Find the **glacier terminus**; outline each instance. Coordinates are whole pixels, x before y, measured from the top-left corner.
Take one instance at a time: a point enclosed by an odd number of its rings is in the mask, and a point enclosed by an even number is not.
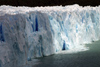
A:
[[[80,6],[76,4],[75,5],[65,6],[54,6],[48,7],[50,6],[44,7],[28,7],[22,6],[24,7],[18,7],[8,6],[4,5],[0,6],[0,67],[8,67],[8,65],[13,65],[12,63],[8,64],[8,62],[15,62],[19,65],[27,63],[27,62],[32,60],[33,58],[40,57],[48,56],[65,50],[73,50],[77,52],[78,51],[84,51],[89,49],[83,44],[90,43],[93,41],[95,41],[100,40],[100,6],[94,7],[87,6],[85,7]]]

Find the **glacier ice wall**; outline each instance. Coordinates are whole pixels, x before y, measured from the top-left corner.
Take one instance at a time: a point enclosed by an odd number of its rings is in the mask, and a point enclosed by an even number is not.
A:
[[[90,43],[93,41],[99,40],[100,38],[100,33],[99,35],[100,29],[100,10],[100,6],[96,7],[92,7],[86,6],[88,7],[83,7],[76,5],[61,7],[63,6],[47,7],[36,7],[32,8],[28,7],[16,7],[8,6],[2,5],[4,6],[0,6],[0,65],[5,64],[3,67],[6,67],[6,65],[9,62],[13,63],[17,63],[17,65],[26,64],[28,59],[29,62],[32,58],[37,57],[47,56],[55,53],[60,51],[67,50],[72,50],[70,49],[79,50],[84,50],[86,49],[84,45],[82,45],[86,43]],[[12,64],[8,65],[11,66],[11,65]]]

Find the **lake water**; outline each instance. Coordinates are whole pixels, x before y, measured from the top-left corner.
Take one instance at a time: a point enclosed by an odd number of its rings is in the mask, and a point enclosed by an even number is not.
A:
[[[100,41],[96,41],[98,42],[93,42],[92,44],[88,44],[85,46],[89,47],[89,50],[81,52],[76,53],[64,54],[58,54],[46,57],[42,57],[42,58],[35,59],[29,62],[28,65],[22,66],[20,67],[100,67]]]
[[[89,47],[89,50],[81,52],[68,54],[59,54],[46,57],[40,58],[38,59],[37,64],[31,66],[34,67],[100,67],[100,41],[96,41],[98,42],[94,42],[91,44],[87,44],[87,47]]]

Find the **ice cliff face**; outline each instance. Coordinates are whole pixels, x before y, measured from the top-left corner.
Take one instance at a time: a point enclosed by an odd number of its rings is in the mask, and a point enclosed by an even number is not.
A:
[[[83,44],[87,43],[91,43],[93,41],[99,40],[100,38],[100,33],[99,35],[100,29],[100,9],[99,5],[98,7],[81,7],[77,5],[72,5],[74,6],[69,6],[61,7],[63,6],[47,7],[36,7],[32,8],[26,7],[19,7],[5,6],[1,6],[0,9],[0,61],[0,66],[6,67],[7,63],[9,62],[13,63],[17,63],[18,65],[27,63],[27,59],[29,62],[32,58],[37,57],[47,56],[55,53],[60,51],[74,49],[77,51],[83,50],[87,50],[86,49]],[[4,66],[2,65],[5,64]],[[20,61],[21,60],[23,61]]]

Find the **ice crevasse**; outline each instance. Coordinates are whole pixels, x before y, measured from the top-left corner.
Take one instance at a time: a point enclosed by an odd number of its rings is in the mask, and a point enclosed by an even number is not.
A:
[[[5,62],[5,58],[3,57],[6,57],[6,61],[10,62],[9,61],[13,58],[17,58],[16,60],[20,59],[21,58],[28,58],[25,60],[30,60],[35,57],[39,57],[46,56],[53,54],[54,54],[57,52],[65,50],[69,50],[74,49],[78,51],[82,50],[86,50],[88,48],[85,48],[84,44],[86,43],[90,43],[93,41],[95,41],[100,40],[100,6],[96,7],[92,7],[88,6],[86,7],[82,7],[78,5],[72,5],[63,7],[61,6],[43,7],[24,7],[19,7],[7,6],[3,5],[1,6],[0,7],[0,59],[4,64]]]

